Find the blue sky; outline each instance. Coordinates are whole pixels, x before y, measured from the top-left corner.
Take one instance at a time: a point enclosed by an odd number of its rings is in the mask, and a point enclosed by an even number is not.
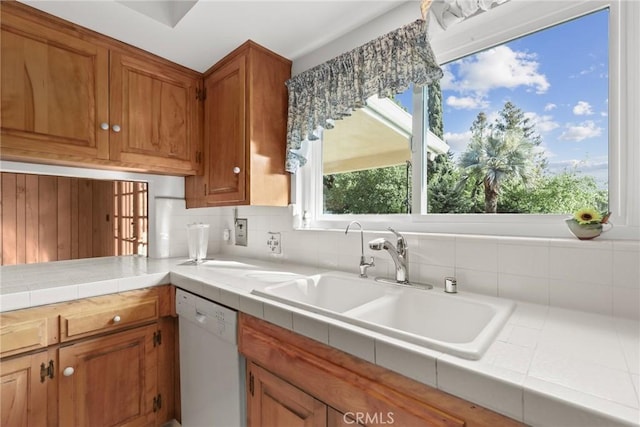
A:
[[[605,10],[533,34],[442,66],[446,74],[441,82],[443,92],[445,140],[455,154],[464,151],[470,136],[469,127],[479,112],[484,111],[492,122],[506,101],[510,101],[520,108],[535,123],[543,141],[541,147],[545,152],[551,173],[576,166],[580,173],[592,175],[603,185],[607,180],[608,130],[608,25],[609,13]]]

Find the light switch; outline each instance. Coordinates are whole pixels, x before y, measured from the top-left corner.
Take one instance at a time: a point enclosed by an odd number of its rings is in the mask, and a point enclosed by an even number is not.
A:
[[[235,245],[242,246],[247,246],[248,234],[248,220],[239,218],[235,220]]]

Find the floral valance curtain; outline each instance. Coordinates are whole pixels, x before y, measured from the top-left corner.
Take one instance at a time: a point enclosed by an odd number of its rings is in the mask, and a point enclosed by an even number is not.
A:
[[[423,86],[441,78],[443,74],[436,60],[428,40],[425,21],[418,20],[298,75],[286,82],[289,93],[286,170],[294,174],[299,167],[305,164],[306,160],[300,150],[303,141],[318,139],[317,132],[320,128],[332,128],[331,121],[336,120],[349,115],[352,110],[366,105],[366,99],[375,94],[381,97],[389,97],[406,90],[412,84]]]

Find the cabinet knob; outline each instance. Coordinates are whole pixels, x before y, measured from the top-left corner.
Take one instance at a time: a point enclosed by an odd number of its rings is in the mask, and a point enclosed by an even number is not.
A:
[[[233,168],[233,173],[235,174],[239,174],[241,170],[239,166],[238,168],[237,166]]]
[[[121,317],[119,315],[115,315],[113,319],[113,323],[116,324],[120,322],[121,321]]]
[[[103,122],[100,124],[100,128],[103,130],[108,130],[109,128],[109,124],[105,122]]]
[[[66,367],[63,371],[63,375],[67,377],[68,377],[74,374],[75,371],[73,367]]]
[[[118,125],[116,124],[112,126],[112,130],[117,133],[121,131],[121,127]]]

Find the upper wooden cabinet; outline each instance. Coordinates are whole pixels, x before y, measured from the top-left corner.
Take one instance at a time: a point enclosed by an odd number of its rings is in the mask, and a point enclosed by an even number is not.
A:
[[[205,171],[204,176],[187,178],[186,187],[187,207],[244,205],[286,206],[289,202],[290,176],[284,169],[286,152],[287,91],[285,83],[291,74],[291,62],[251,41],[247,41],[205,73],[204,134]]]
[[[201,164],[200,153],[199,111],[201,104],[196,97],[201,83],[200,77],[192,74],[179,72],[171,67],[150,62],[141,58],[120,52],[111,51],[110,108],[111,133],[110,138],[110,159],[127,164],[151,164],[154,169],[166,169],[196,173]]]
[[[2,159],[114,168],[179,175],[202,173],[202,163],[199,103],[196,96],[201,83],[201,74],[184,68],[15,2],[2,2],[0,19],[2,24],[1,45],[1,111]]]
[[[41,157],[56,160],[69,159],[79,161],[86,159],[107,160],[109,156],[109,131],[100,130],[99,123],[109,121],[108,71],[109,53],[106,48],[39,24],[10,13],[9,5],[3,2],[0,19],[2,24],[1,43],[1,116],[2,156],[22,158]]]

